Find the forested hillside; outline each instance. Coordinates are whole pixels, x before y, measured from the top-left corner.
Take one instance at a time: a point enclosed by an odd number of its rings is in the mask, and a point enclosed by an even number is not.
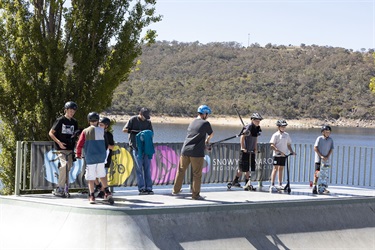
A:
[[[115,91],[112,106],[108,111],[112,113],[133,114],[141,106],[148,106],[154,115],[191,116],[195,115],[196,109],[200,104],[208,104],[216,115],[236,115],[231,105],[235,103],[244,114],[259,112],[264,116],[281,117],[288,119],[308,118],[331,119],[346,118],[375,119],[375,96],[370,92],[369,87],[370,78],[375,76],[375,67],[372,55],[373,51],[365,52],[355,52],[341,48],[314,46],[289,47],[268,45],[261,47],[256,44],[246,48],[237,43],[212,43],[203,45],[199,43],[184,43],[163,41],[143,48],[143,55],[139,58],[140,63],[127,82],[122,83]]]

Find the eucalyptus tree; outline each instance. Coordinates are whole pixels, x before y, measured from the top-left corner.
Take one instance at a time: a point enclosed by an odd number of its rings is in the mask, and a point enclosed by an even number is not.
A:
[[[73,0],[69,1],[59,0],[0,0],[0,118],[1,122],[0,137],[1,156],[0,161],[0,178],[5,186],[4,193],[11,193],[13,189],[16,141],[37,141],[48,140],[48,131],[56,117],[61,114],[64,103],[70,100],[75,101],[79,107],[76,116],[82,128],[86,126],[86,114],[90,111],[101,111],[110,106],[114,90],[121,82],[126,81],[141,52],[141,45],[155,42],[156,32],[147,27],[161,20],[161,16],[155,13],[156,0]]]

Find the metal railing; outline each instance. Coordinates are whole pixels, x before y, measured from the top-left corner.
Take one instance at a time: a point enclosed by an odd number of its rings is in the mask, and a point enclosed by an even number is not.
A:
[[[358,186],[375,186],[375,177],[373,174],[375,166],[375,157],[374,159],[375,148],[369,147],[345,146],[336,146],[331,157],[330,182],[332,184]],[[312,180],[315,171],[314,160],[314,155],[315,153],[312,144],[299,144],[294,145],[297,153],[297,157],[289,157],[290,161],[291,180],[294,182],[306,182]]]
[[[374,172],[375,164],[375,147],[336,146],[333,152],[329,184],[370,187],[375,187],[375,179]],[[56,185],[46,179],[47,171],[46,157],[51,150],[53,150],[51,142],[17,142],[15,186],[15,194],[18,195],[22,192],[36,190],[50,190]],[[223,143],[214,146],[212,152],[207,154],[205,158],[205,164],[202,179],[202,183],[225,183],[232,180],[237,170],[240,147],[238,143]],[[155,143],[156,154],[154,155],[153,166],[152,170],[154,174],[153,180],[155,185],[162,185],[173,184],[174,178],[174,174],[178,167],[178,161],[182,143]],[[294,144],[293,147],[298,155],[289,157],[290,181],[296,183],[307,183],[313,180],[315,170],[314,157],[314,150],[312,144]],[[261,143],[257,146],[264,152],[259,157],[263,157],[262,159],[258,158],[257,167],[266,169],[266,178],[261,181],[268,181],[272,167],[272,159],[269,143]],[[80,163],[76,182],[72,182],[71,187],[84,188],[88,185],[84,182],[84,164]],[[134,168],[130,175],[125,181],[112,186],[132,186],[137,185]],[[190,184],[191,174],[188,170],[185,177],[185,184]],[[128,151],[129,149],[126,143],[117,143]],[[131,163],[132,158],[126,160]]]

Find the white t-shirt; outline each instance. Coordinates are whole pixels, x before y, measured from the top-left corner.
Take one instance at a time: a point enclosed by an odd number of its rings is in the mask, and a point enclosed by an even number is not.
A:
[[[292,143],[291,138],[287,132],[280,133],[280,131],[278,131],[274,133],[271,138],[270,143],[273,143],[279,151],[283,152],[286,155],[288,151],[288,144],[290,144]],[[273,156],[279,155],[278,154],[279,152],[273,151]]]

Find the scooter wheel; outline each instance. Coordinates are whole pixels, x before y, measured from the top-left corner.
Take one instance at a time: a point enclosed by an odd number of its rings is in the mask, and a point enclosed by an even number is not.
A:
[[[65,193],[65,197],[67,198],[70,198],[70,193]]]
[[[287,191],[289,195],[291,192],[291,188],[288,188]]]
[[[232,186],[231,182],[230,184],[229,182],[227,185],[228,190],[230,190]]]

